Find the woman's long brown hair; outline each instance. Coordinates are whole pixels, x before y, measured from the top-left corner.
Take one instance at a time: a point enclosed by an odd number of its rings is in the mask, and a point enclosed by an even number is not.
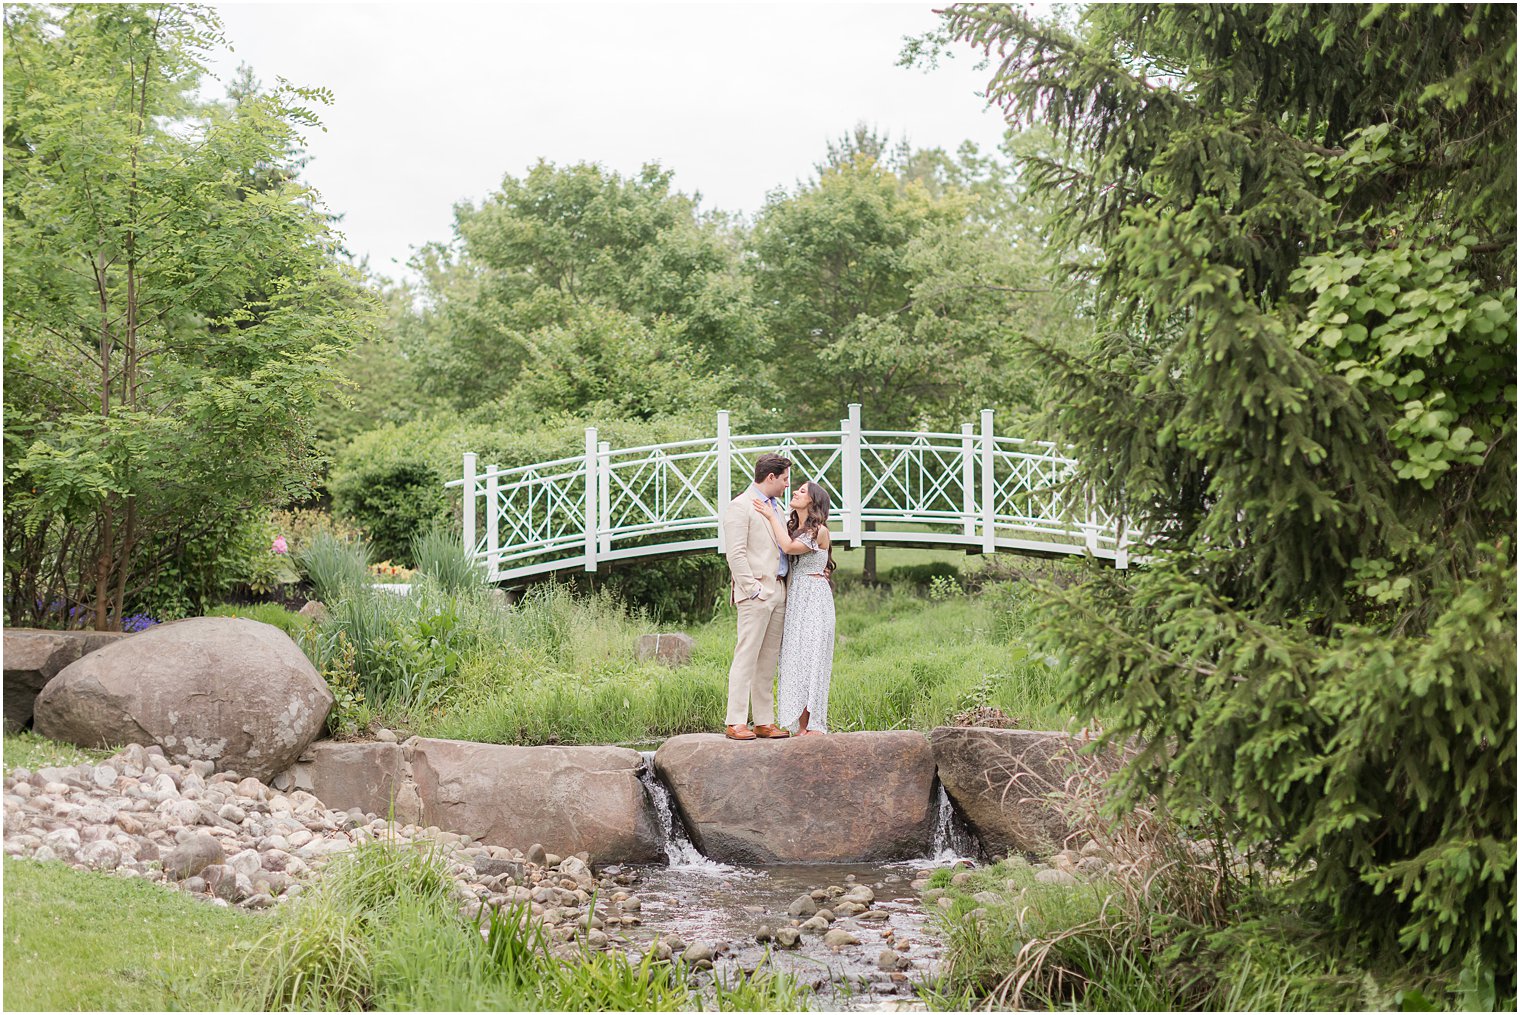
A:
[[[818,528],[828,522],[830,507],[830,498],[826,490],[816,483],[809,481],[805,485],[810,501],[805,519],[799,519],[798,513],[794,508],[790,513],[787,526],[789,535],[795,540],[800,531],[806,530],[816,541]],[[832,576],[836,567],[832,554],[833,542],[831,538],[825,570],[825,574],[832,585]]]

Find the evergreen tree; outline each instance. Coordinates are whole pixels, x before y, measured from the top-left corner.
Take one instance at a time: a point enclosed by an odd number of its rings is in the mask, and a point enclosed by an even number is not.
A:
[[[1052,416],[1079,453],[1090,489],[1142,533],[1144,565],[1128,578],[1095,574],[1083,587],[1051,592],[1051,638],[1064,653],[1075,699],[1119,717],[1109,735],[1148,737],[1149,747],[1125,779],[1128,801],[1156,793],[1183,816],[1220,823],[1239,843],[1292,868],[1294,889],[1369,942],[1467,966],[1506,997],[1515,993],[1515,227],[1515,10],[1495,5],[1095,5],[1069,30],[1000,4],[963,4],[946,12],[944,35],[984,50],[995,68],[988,91],[1015,123],[1048,123],[1069,150],[1031,163],[1033,183],[1057,201],[1067,251],[1086,261],[1104,332],[1085,356],[1043,350],[1061,391]]]

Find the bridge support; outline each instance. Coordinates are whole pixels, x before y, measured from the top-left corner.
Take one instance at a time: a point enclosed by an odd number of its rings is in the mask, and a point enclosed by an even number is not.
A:
[[[589,572],[597,571],[599,487],[598,472],[598,436],[596,427],[586,429],[584,468],[585,481],[583,519],[584,527],[584,571]]]
[[[848,407],[848,418],[842,421],[841,447],[843,510],[845,534],[852,548],[862,547],[863,539],[861,472],[861,403],[850,403]]]
[[[720,554],[726,554],[726,538],[722,523],[722,513],[729,502],[733,499],[731,470],[732,452],[729,411],[724,410],[717,412],[716,465],[717,493],[715,508],[717,516],[717,546]]]

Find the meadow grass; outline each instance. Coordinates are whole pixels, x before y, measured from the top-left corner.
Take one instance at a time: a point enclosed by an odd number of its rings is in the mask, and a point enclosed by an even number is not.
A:
[[[455,687],[438,708],[405,717],[407,730],[427,736],[512,744],[642,743],[688,732],[720,731],[737,625],[732,607],[724,607],[711,622],[684,628],[695,641],[691,662],[677,668],[635,658],[637,637],[654,629],[642,615],[627,612],[609,596],[576,596],[563,586],[541,585],[508,615],[498,642],[466,655]],[[990,588],[986,594],[951,593],[933,599],[912,588],[872,589],[845,582],[836,598],[837,640],[828,719],[832,731],[930,729],[975,706],[997,706],[1025,728],[1062,729],[1088,721],[1063,711],[1055,693],[1055,675],[1046,659],[1031,653],[1021,635],[1033,621],[1027,601]],[[936,551],[896,551],[902,558]]]
[[[7,857],[4,862],[4,992],[6,1010],[197,1010],[212,1005],[217,979],[230,975],[239,955],[269,924],[266,916],[217,907],[143,881],[78,871],[58,862],[39,863]]]

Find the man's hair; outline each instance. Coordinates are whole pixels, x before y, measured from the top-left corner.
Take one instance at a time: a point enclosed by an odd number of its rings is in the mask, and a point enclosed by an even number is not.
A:
[[[757,484],[771,476],[785,473],[791,466],[791,461],[783,456],[773,453],[768,453],[760,456],[756,461],[754,471],[754,479]]]

